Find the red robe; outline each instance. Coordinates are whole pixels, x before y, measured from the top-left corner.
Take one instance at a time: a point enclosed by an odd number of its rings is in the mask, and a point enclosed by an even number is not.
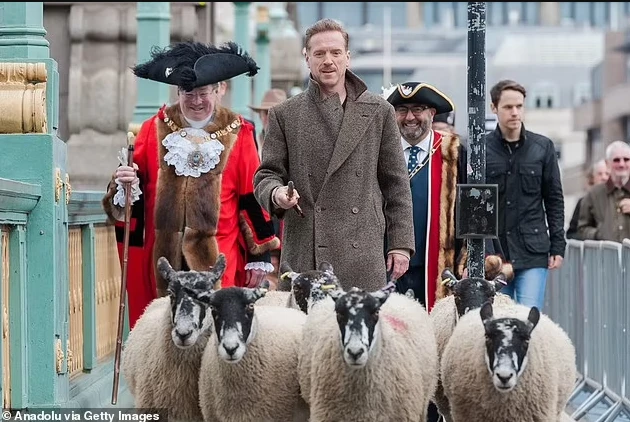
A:
[[[429,193],[429,204],[425,274],[425,286],[427,310],[431,310],[437,300],[446,295],[446,291],[440,282],[441,274],[445,268],[454,269],[456,252],[462,246],[455,240],[455,210],[456,188],[457,183],[465,183],[466,177],[465,171],[459,168],[462,163],[459,159],[460,149],[459,137],[435,131],[432,149],[440,142],[440,146],[433,154],[429,163],[430,180]]]
[[[241,125],[236,140],[231,147],[221,179],[220,208],[216,237],[219,251],[226,256],[227,267],[220,287],[242,286],[245,279],[244,265],[248,262],[259,259],[254,255],[261,255],[280,247],[280,241],[275,235],[269,214],[259,206],[253,194],[253,176],[259,165],[259,159],[255,144],[252,125],[241,117]],[[135,141],[134,162],[139,167],[138,174],[142,194],[132,207],[132,213],[128,260],[127,290],[130,327],[134,326],[148,304],[157,297],[157,289],[153,253],[155,242],[155,218],[154,214],[156,203],[159,163],[158,124],[164,119],[163,108],[157,115],[143,123]],[[122,265],[124,225],[122,221],[114,220],[119,254]],[[113,220],[112,200],[116,187],[112,180],[103,203],[106,211]],[[178,109],[171,108],[174,115]]]

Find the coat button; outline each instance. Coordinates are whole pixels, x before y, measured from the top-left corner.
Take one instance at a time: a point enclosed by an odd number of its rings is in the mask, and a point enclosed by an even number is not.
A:
[[[359,211],[360,210],[356,207],[353,207],[351,211],[352,211],[353,214],[357,214]]]
[[[360,176],[361,178],[362,172],[361,170],[357,170],[356,173],[356,174],[359,178]]]
[[[533,232],[538,233],[538,229],[537,228],[533,230],[535,231]]]
[[[319,213],[320,211],[321,213],[321,208],[320,206],[316,206],[315,211]]]
[[[357,249],[359,246],[358,242],[353,242],[352,245],[353,248]]]

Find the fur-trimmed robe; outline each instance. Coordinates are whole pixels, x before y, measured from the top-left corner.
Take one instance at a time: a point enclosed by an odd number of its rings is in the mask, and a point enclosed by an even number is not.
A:
[[[128,287],[130,322],[132,327],[150,301],[166,294],[167,285],[155,268],[155,264],[160,256],[165,256],[176,270],[183,269],[206,270],[213,265],[219,252],[226,254],[227,268],[220,286],[225,287],[237,285],[244,276],[244,266],[251,256],[264,254],[280,247],[280,241],[274,234],[273,224],[267,212],[260,207],[253,195],[253,176],[259,164],[253,133],[253,127],[240,116],[221,106],[216,107],[214,120],[205,129],[209,134],[224,129],[236,121],[237,127],[217,138],[225,147],[215,168],[197,178],[175,175],[175,169],[163,160],[166,150],[161,141],[173,131],[164,120],[167,115],[178,128],[186,127],[178,105],[161,108],[157,115],[143,123],[135,143],[134,162],[139,167],[138,174],[142,196],[133,206],[130,237]],[[116,183],[112,180],[103,201],[104,210],[115,223],[119,252],[122,260],[123,227],[121,209],[113,205],[112,200],[116,192]]]
[[[456,256],[460,253],[463,242],[455,239],[455,214],[456,184],[461,183],[466,183],[466,159],[459,160],[460,153],[466,151],[461,147],[459,137],[449,133],[434,131],[433,143],[432,148],[441,140],[440,148],[436,150],[428,164],[429,168],[429,205],[425,272],[425,299],[428,310],[432,309],[434,302],[447,294],[446,288],[440,283],[441,274],[446,267],[454,270]]]

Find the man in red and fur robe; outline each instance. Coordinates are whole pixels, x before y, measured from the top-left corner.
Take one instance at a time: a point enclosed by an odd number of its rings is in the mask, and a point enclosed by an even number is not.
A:
[[[401,142],[407,161],[412,194],[414,217],[414,231],[416,242],[416,253],[411,259],[409,269],[397,282],[397,289],[403,293],[410,289],[429,312],[437,300],[445,296],[447,291],[440,281],[444,269],[456,270],[456,256],[467,256],[463,240],[455,238],[455,208],[457,184],[465,184],[467,179],[467,158],[466,151],[455,131],[434,131],[432,125],[434,116],[454,112],[454,106],[451,100],[443,93],[429,84],[421,82],[407,82],[393,87],[392,91],[385,94],[388,101],[394,106],[398,125],[402,136]],[[493,246],[495,242],[486,242],[488,252],[492,255],[502,253]],[[491,264],[487,258],[486,269]]]
[[[195,42],[187,42],[154,51],[151,60],[134,68],[136,76],[178,86],[178,101],[172,105],[162,107],[156,115],[143,123],[135,141],[134,170],[125,164],[118,167],[103,199],[104,210],[115,223],[119,252],[122,258],[124,217],[124,183],[131,182],[134,189],[128,268],[128,296],[130,324],[131,328],[152,300],[167,294],[167,283],[155,269],[156,260],[163,255],[175,269],[204,271],[213,266],[219,253],[226,255],[227,267],[220,287],[241,286],[256,286],[272,268],[269,253],[280,246],[280,241],[275,235],[270,217],[258,204],[253,194],[253,176],[259,164],[252,125],[242,117],[219,104],[219,82],[241,74],[255,75],[258,69],[255,62],[233,42],[219,48]]]

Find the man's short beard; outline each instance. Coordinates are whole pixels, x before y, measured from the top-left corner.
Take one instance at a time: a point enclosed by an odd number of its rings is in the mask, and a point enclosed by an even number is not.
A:
[[[401,129],[401,134],[406,141],[410,143],[417,143],[421,141],[426,135],[430,129],[432,122],[428,121],[421,121],[418,128],[412,130],[407,128],[403,125]]]

